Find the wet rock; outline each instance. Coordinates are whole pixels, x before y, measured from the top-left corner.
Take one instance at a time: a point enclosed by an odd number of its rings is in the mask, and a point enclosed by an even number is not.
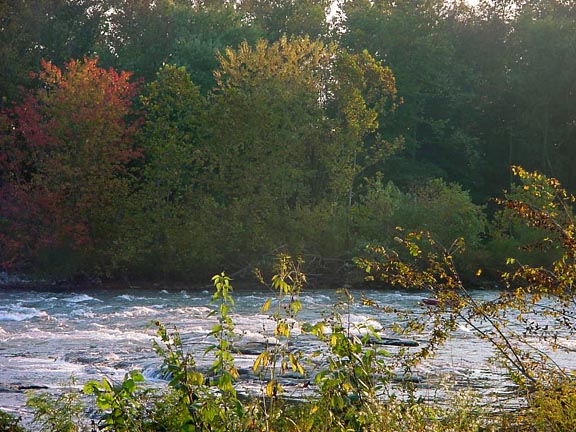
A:
[[[413,374],[397,373],[392,377],[392,381],[398,383],[409,383],[420,384],[424,382],[425,380],[423,376]]]
[[[413,340],[396,338],[372,338],[371,341],[372,343],[380,345],[395,346],[415,347],[419,346],[419,343]]]
[[[263,350],[263,345],[261,344],[253,343],[255,344],[251,344],[235,345],[235,349],[239,354],[246,355],[259,355]]]
[[[19,390],[18,388],[12,385],[0,385],[0,393],[5,393],[18,392]]]
[[[49,389],[49,387],[44,385],[28,384],[23,384],[25,385],[20,385],[17,387],[19,391],[32,390],[44,390]]]

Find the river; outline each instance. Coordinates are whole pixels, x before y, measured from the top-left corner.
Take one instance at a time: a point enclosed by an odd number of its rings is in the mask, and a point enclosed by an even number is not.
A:
[[[158,320],[169,326],[177,326],[188,349],[195,354],[200,367],[206,367],[212,359],[203,356],[204,351],[213,341],[207,336],[217,318],[209,317],[211,290],[168,290],[160,288],[120,289],[95,288],[88,290],[69,291],[0,288],[0,409],[26,416],[26,392],[32,389],[57,392],[73,378],[78,386],[91,379],[100,379],[104,376],[120,380],[128,370],[140,369],[151,383],[163,383],[159,376],[160,361],[152,350],[152,341],[155,334],[151,321]],[[500,368],[488,362],[491,351],[489,346],[474,336],[472,330],[461,324],[450,342],[441,349],[437,357],[420,365],[417,370],[419,392],[425,396],[436,397],[441,381],[503,395],[513,388]],[[258,392],[262,383],[250,371],[257,354],[272,340],[273,323],[268,315],[260,313],[260,308],[271,293],[255,285],[235,291],[236,308],[232,315],[238,336],[236,360],[246,392]],[[428,296],[422,292],[391,290],[366,290],[362,294],[377,303],[402,310],[425,310],[422,300]],[[299,316],[302,320],[313,322],[322,318],[338,300],[339,294],[334,290],[313,289],[304,291],[301,297],[303,308]],[[369,323],[385,337],[396,338],[391,329],[397,318],[394,314],[383,313],[356,301],[346,315],[351,324]],[[312,390],[295,377],[287,387],[291,397],[301,397]],[[294,347],[305,350],[317,349],[317,344],[308,337],[295,337]],[[558,362],[567,367],[574,369],[572,355],[559,353]],[[484,290],[473,294],[480,299],[495,298],[497,291]],[[421,344],[426,342],[426,334],[411,339]],[[360,291],[351,291],[356,298],[360,299]]]

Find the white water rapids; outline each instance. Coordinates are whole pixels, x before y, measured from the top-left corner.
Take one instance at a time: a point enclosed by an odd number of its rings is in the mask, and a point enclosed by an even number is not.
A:
[[[217,318],[207,316],[212,309],[209,303],[212,292],[207,290],[117,289],[98,288],[80,292],[0,288],[0,409],[26,416],[25,403],[28,391],[56,391],[69,384],[72,376],[79,387],[90,379],[100,379],[104,376],[120,381],[125,373],[136,368],[142,370],[147,379],[160,386],[159,372],[161,361],[152,350],[152,340],[155,334],[151,321],[157,320],[169,327],[176,325],[188,350],[194,352],[200,367],[206,367],[212,361],[202,354],[213,341],[208,335]],[[463,325],[455,332],[455,338],[442,348],[435,359],[427,361],[418,368],[419,390],[424,396],[434,397],[439,391],[438,384],[440,378],[448,376],[452,383],[486,391],[507,392],[510,387],[501,370],[487,361],[492,353],[489,346],[475,337],[470,329]],[[232,315],[238,337],[236,360],[246,391],[258,392],[263,383],[250,371],[254,360],[267,343],[273,343],[273,323],[268,315],[260,313],[260,306],[273,294],[256,286],[235,291],[236,308]],[[339,299],[336,291],[316,289],[304,291],[301,297],[303,308],[300,319],[313,322],[322,318]],[[379,330],[383,337],[395,338],[391,328],[397,316],[380,312],[357,301],[346,316],[352,324],[367,323]],[[420,304],[427,294],[410,291],[387,291],[369,290],[362,293],[379,304],[400,309],[423,310],[427,307]],[[305,383],[310,379],[293,376],[287,386],[292,397],[303,397],[311,391]],[[307,351],[318,349],[318,342],[297,332],[291,348]],[[572,369],[576,368],[576,362],[569,353],[559,353],[557,359],[563,366]],[[475,294],[479,298],[495,298],[497,291],[482,291]],[[415,341],[424,343],[427,335],[420,335]],[[353,291],[353,295],[359,300],[361,292]]]

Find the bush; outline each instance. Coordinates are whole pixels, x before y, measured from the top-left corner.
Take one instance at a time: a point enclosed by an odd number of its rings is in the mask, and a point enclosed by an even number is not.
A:
[[[509,289],[501,291],[496,299],[479,300],[470,293],[459,275],[454,257],[462,247],[462,241],[453,243],[450,248],[445,248],[429,234],[419,232],[407,234],[396,242],[406,250],[403,255],[387,247],[374,248],[372,257],[358,261],[372,279],[377,279],[396,286],[426,290],[436,299],[437,307],[428,309],[427,313],[411,315],[403,328],[419,331],[426,331],[429,337],[427,346],[416,353],[416,361],[431,354],[464,322],[478,337],[492,344],[494,361],[507,368],[512,381],[528,394],[534,395],[529,400],[534,410],[528,423],[544,429],[557,426],[560,430],[573,430],[574,396],[574,376],[552,358],[551,352],[557,350],[571,351],[570,342],[576,334],[573,312],[574,304],[574,283],[576,279],[576,227],[572,214],[572,207],[576,199],[562,188],[557,180],[548,178],[538,173],[530,173],[514,166],[514,173],[522,180],[527,199],[508,198],[499,202],[514,221],[546,234],[543,241],[555,251],[550,265],[529,265],[511,257],[506,260],[507,270],[501,276],[501,284]],[[536,347],[534,341],[545,345],[545,349]]]
[[[33,410],[34,414],[33,424],[41,428],[39,430],[65,432],[80,432],[88,430],[88,423],[85,414],[85,406],[81,400],[81,394],[74,391],[67,391],[57,396],[53,396],[46,393],[42,394],[32,395],[27,402],[27,406]]]
[[[414,188],[412,192],[406,196],[401,206],[394,216],[393,221],[395,226],[401,226],[408,230],[428,231],[436,241],[447,247],[457,238],[463,238],[468,246],[475,247],[479,245],[486,222],[482,207],[472,203],[469,193],[465,191],[457,184],[453,183],[449,184],[440,179],[433,179],[423,186]]]
[[[537,431],[548,432],[555,432],[576,431],[576,383],[572,382],[562,382],[555,386],[539,390],[529,397],[529,412],[534,426]]]
[[[357,239],[355,245],[357,249],[361,249],[367,244],[389,244],[394,235],[395,229],[395,218],[402,207],[409,198],[402,192],[391,181],[384,185],[378,180],[370,184],[365,194],[361,197],[360,202],[354,205],[352,212],[353,229]]]
[[[502,206],[495,214],[489,226],[486,247],[488,259],[485,265],[489,268],[505,271],[503,265],[508,257],[514,257],[519,262],[529,265],[550,267],[554,261],[560,257],[560,246],[561,240],[557,233],[551,232],[545,227],[527,223],[519,218],[514,209]],[[517,203],[524,203],[534,209],[541,209],[546,210],[550,197],[555,194],[554,190],[545,184],[546,178],[542,176],[538,190],[534,190],[534,178],[526,177],[518,177],[518,183],[512,186],[510,192],[506,193],[502,202]],[[570,211],[566,216],[571,218]]]
[[[15,417],[7,412],[0,410],[0,432],[25,432],[24,428],[20,424],[20,419]]]
[[[428,231],[435,240],[446,246],[450,245],[455,238],[463,237],[469,245],[475,247],[479,245],[486,222],[482,207],[473,204],[467,191],[463,191],[459,185],[453,183],[449,185],[440,179],[432,179],[422,186],[414,187],[410,193],[404,193],[390,182],[384,186],[381,182],[375,182],[369,188],[359,204],[355,206],[353,214],[354,226],[358,235],[369,243],[390,245],[395,233],[395,228],[401,226],[407,230]]]

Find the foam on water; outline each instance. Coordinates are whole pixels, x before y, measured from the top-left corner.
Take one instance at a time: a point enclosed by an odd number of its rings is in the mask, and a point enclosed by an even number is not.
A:
[[[210,365],[211,359],[203,354],[208,344],[215,342],[208,334],[218,318],[207,315],[217,307],[208,305],[211,292],[161,291],[108,290],[104,289],[81,293],[20,291],[0,296],[0,341],[0,383],[42,384],[52,388],[66,381],[73,372],[81,384],[90,379],[99,379],[104,375],[121,378],[129,370],[136,368],[144,370],[146,377],[158,377],[161,361],[153,352],[154,326],[149,326],[152,320],[161,321],[170,332],[173,324],[177,326],[186,350],[193,354],[199,365]],[[243,352],[234,354],[238,364],[250,371],[254,356],[266,346],[282,342],[274,337],[275,322],[270,315],[258,312],[271,293],[245,290],[234,293],[236,308],[230,315],[233,320],[237,337],[233,343]],[[504,381],[498,371],[483,365],[491,350],[463,328],[455,332],[456,339],[443,347],[437,359],[422,366],[422,372],[430,375],[452,372],[463,380],[490,379]],[[375,310],[356,302],[351,305],[350,314],[341,314],[344,327],[349,325],[352,332],[360,335],[369,325],[382,334],[391,331],[391,325],[396,316]],[[304,306],[299,317],[312,323],[324,320],[324,314],[329,313],[339,296],[332,291],[306,290],[300,298]],[[412,309],[427,294],[368,290],[365,295],[378,303],[401,309]],[[326,347],[309,335],[301,335],[297,322],[287,321],[293,325],[291,347],[308,352]],[[576,342],[567,338],[561,341],[576,350]],[[0,395],[0,408],[15,408],[4,402]],[[428,338],[424,334],[419,342],[426,343]],[[352,293],[359,299],[360,293]]]
[[[359,328],[363,326],[369,326],[377,330],[381,330],[383,327],[381,323],[374,317],[358,314],[351,314],[353,313],[343,316],[345,323],[347,322]]]
[[[321,294],[317,296],[307,295],[302,295],[301,301],[306,307],[310,307],[327,308],[331,308],[334,303],[334,299],[326,295]]]
[[[93,330],[63,329],[52,328],[48,329],[30,328],[24,334],[9,333],[6,340],[13,341],[27,341],[36,344],[54,342],[58,343],[52,348],[55,352],[66,344],[67,348],[70,343],[81,346],[89,341],[93,345],[102,342],[110,342],[131,341],[142,342],[145,348],[151,339],[150,334],[145,328],[141,331],[133,330],[125,330],[117,328],[109,328],[103,325],[99,329]]]
[[[45,311],[40,310],[36,308],[25,307],[20,305],[12,305],[10,306],[0,306],[0,321],[22,321],[29,320],[35,318],[48,318],[49,314]]]
[[[155,307],[141,306],[134,306],[125,311],[121,312],[117,312],[112,314],[113,316],[117,316],[129,318],[135,317],[156,316],[160,313]]]
[[[57,335],[57,339],[68,339],[104,341],[114,341],[125,340],[140,341],[148,344],[151,338],[145,330],[140,332],[138,331],[128,331],[116,328],[112,329],[106,328],[104,329],[94,331],[90,330],[77,330],[70,333]]]
[[[26,387],[31,386],[40,386],[47,389],[54,389],[59,393],[64,385],[69,384],[72,376],[82,382],[92,379],[100,379],[100,375],[95,373],[89,373],[84,366],[60,359],[31,358],[20,356],[3,359],[0,368],[0,382],[10,388],[23,388],[17,392],[0,393],[0,409],[12,411],[25,416],[27,413],[25,409],[26,398]]]
[[[73,295],[73,297],[68,298],[64,298],[63,301],[70,303],[77,303],[86,302],[90,301],[103,302],[102,300],[95,298],[85,294],[82,294],[78,295]]]
[[[43,303],[43,304],[60,300],[56,297],[46,297],[43,295],[34,295],[33,297],[27,298],[18,298],[18,302],[21,303]]]
[[[159,298],[155,297],[149,297],[137,296],[130,294],[125,294],[115,297],[115,298],[119,300],[123,300],[131,302],[138,301],[152,301],[159,300]]]
[[[81,309],[75,309],[68,314],[70,315],[77,318],[94,318],[97,316],[95,312],[93,310],[89,309],[79,308]],[[62,318],[66,317],[66,314],[60,314],[57,316]]]
[[[189,306],[185,307],[180,307],[172,310],[175,314],[184,315],[197,316],[206,317],[212,310],[211,308],[203,306],[193,307],[195,306]]]
[[[280,343],[276,337],[268,335],[265,335],[261,333],[248,330],[244,330],[240,333],[241,339],[238,343],[248,343],[246,342],[256,343],[264,345],[276,345]]]

